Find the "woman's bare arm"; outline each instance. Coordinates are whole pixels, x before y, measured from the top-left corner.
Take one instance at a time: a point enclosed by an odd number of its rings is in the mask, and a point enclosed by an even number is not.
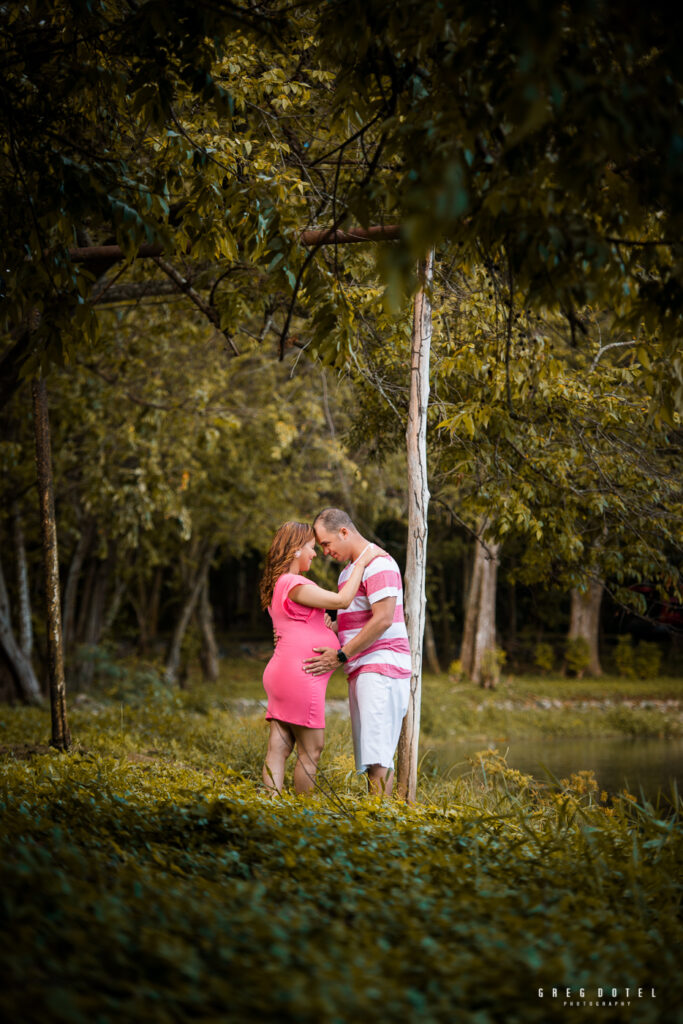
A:
[[[369,545],[359,557],[354,566],[352,573],[340,591],[334,592],[326,590],[313,583],[301,584],[293,587],[288,596],[296,602],[306,607],[325,609],[343,609],[348,607],[355,596],[362,580],[362,575],[366,565],[377,555],[377,550],[374,545]]]

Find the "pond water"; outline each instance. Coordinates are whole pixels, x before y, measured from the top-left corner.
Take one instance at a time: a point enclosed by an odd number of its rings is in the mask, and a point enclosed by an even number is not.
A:
[[[494,743],[472,740],[457,740],[434,750],[429,755],[442,769],[450,767],[455,774],[465,773],[471,768],[466,758],[489,746],[506,755],[509,765],[541,781],[549,781],[546,769],[559,779],[581,770],[593,770],[601,788],[613,794],[625,788],[640,799],[640,789],[652,801],[661,789],[666,796],[671,794],[672,780],[677,782],[679,791],[683,790],[683,739],[666,739],[654,737],[526,737]]]

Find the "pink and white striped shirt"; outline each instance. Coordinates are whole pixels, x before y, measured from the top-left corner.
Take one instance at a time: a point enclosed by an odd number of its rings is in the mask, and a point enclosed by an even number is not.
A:
[[[364,672],[375,672],[393,678],[409,678],[411,674],[411,657],[403,610],[403,591],[400,571],[394,559],[388,555],[380,555],[373,559],[365,568],[359,589],[348,609],[339,610],[337,616],[339,642],[341,647],[355,636],[372,617],[372,605],[385,598],[395,597],[396,601],[393,622],[371,645],[348,660],[344,667],[350,679]],[[344,585],[354,567],[352,562],[341,571],[338,582],[339,590]]]

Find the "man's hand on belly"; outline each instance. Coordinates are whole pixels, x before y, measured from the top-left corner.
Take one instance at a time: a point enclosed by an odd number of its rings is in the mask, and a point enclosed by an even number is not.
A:
[[[304,659],[303,664],[304,671],[310,674],[317,675],[328,673],[334,670],[340,664],[337,657],[337,649],[324,647],[313,647],[313,652],[317,653],[317,657]]]

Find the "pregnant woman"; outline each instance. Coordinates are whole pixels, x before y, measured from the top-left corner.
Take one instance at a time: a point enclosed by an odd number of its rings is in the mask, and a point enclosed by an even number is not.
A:
[[[296,744],[297,758],[294,770],[294,786],[297,794],[313,790],[318,763],[324,742],[325,712],[325,692],[331,672],[315,677],[303,670],[303,659],[311,656],[313,647],[339,647],[337,636],[325,623],[325,609],[347,608],[355,596],[361,582],[363,570],[376,552],[374,545],[368,545],[356,561],[349,579],[338,592],[324,590],[304,576],[316,556],[314,531],[310,525],[297,522],[286,522],[278,530],[269,550],[260,589],[262,607],[269,611],[277,638],[276,649],[264,672],[263,682],[268,698],[266,719],[270,721],[269,743],[263,771],[263,780],[266,787],[279,793],[283,786],[286,760]],[[339,664],[345,660],[340,651]]]

